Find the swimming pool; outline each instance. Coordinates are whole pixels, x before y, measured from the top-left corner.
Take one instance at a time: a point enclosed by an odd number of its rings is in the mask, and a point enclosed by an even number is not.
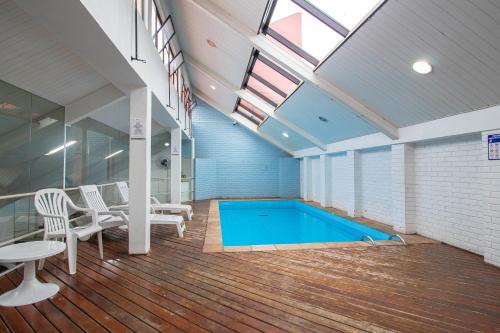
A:
[[[292,244],[324,242],[346,242],[359,241],[363,235],[368,235],[375,240],[388,240],[391,235],[322,210],[299,201],[291,200],[257,200],[255,201],[219,201],[220,221],[222,233],[222,246],[266,245],[273,244]]]

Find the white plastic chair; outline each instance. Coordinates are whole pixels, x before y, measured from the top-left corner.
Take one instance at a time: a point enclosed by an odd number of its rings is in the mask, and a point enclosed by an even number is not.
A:
[[[67,254],[70,274],[76,274],[77,250],[77,243],[78,239],[88,239],[92,234],[97,234],[100,258],[103,259],[102,227],[97,224],[97,212],[91,209],[83,208],[76,206],[63,190],[55,189],[44,189],[36,192],[34,201],[36,210],[44,219],[44,240],[55,239],[66,239],[67,249]],[[86,225],[72,228],[69,223],[68,205],[72,210],[86,212],[92,216],[92,222]],[[39,270],[43,269],[44,263],[44,258],[39,263]]]
[[[105,229],[116,226],[120,226],[125,224],[129,225],[129,216],[124,212],[128,210],[128,205],[109,207],[106,205],[96,185],[86,185],[84,186],[80,186],[80,191],[86,207],[96,210],[99,217],[99,224]],[[183,233],[186,229],[183,217],[175,215],[170,215],[154,214],[154,209],[152,208],[152,214],[150,214],[150,224],[165,224],[176,225],[178,233],[180,238],[183,238]]]
[[[155,197],[151,195],[151,207],[155,213],[159,212],[168,211],[178,211],[185,212],[187,216],[188,220],[192,220],[193,212],[191,205],[180,204],[162,203]],[[128,186],[126,182],[122,181],[123,182],[117,182],[116,184],[121,201],[124,205],[128,205],[129,201],[129,190]],[[126,207],[124,206],[116,206],[117,208],[122,207]]]
[[[82,186],[78,186],[83,200],[86,207],[95,210],[97,213],[97,220],[99,225],[104,229],[128,225],[129,221],[128,217],[123,211],[119,210],[112,210],[107,206],[102,197],[96,185],[86,185]]]

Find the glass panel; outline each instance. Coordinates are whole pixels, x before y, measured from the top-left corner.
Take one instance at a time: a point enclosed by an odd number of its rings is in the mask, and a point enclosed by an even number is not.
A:
[[[52,187],[62,188],[63,182],[63,158],[62,149],[52,154],[47,154],[59,145],[64,145],[64,108],[61,106],[29,93],[5,82],[0,81],[0,196],[27,193],[35,191],[41,188]],[[8,240],[38,229],[41,222],[35,213],[31,196],[13,199],[0,199],[0,241]]]
[[[354,28],[381,0],[308,0],[308,2],[312,4],[334,19],[345,27],[350,30]]]
[[[241,115],[249,120],[253,122],[257,125],[259,125],[263,122],[262,121],[250,113],[246,110],[245,110],[240,107],[238,107],[235,112]]]
[[[262,77],[276,87],[288,95],[294,91],[297,86],[297,84],[291,81],[270,67],[268,66],[258,59],[257,59],[254,65],[252,72]]]
[[[266,114],[246,101],[242,99],[241,99],[239,103],[240,104],[246,107],[241,109],[245,109],[245,108],[249,110],[258,117],[262,119],[264,119],[268,116]]]
[[[169,131],[162,128],[153,121],[152,128],[154,133],[151,139],[151,195],[156,197],[161,202],[165,203],[170,202],[170,188],[171,166],[171,148],[170,144],[171,140],[171,135]]]
[[[250,76],[247,83],[247,87],[253,88],[255,90],[260,94],[264,96],[266,99],[263,98],[257,94],[254,95],[259,98],[265,102],[272,105],[272,103],[269,103],[269,100],[273,102],[277,105],[281,104],[281,102],[286,98],[273,91],[273,90],[256,79],[254,77]],[[253,93],[251,90],[249,91]]]
[[[289,0],[278,0],[277,4],[272,15],[269,27],[280,34],[297,47],[303,50],[316,59],[321,61],[343,38],[342,36],[312,15],[291,1]]]

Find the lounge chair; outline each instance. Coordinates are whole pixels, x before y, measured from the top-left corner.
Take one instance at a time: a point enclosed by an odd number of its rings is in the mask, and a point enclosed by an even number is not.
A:
[[[151,195],[151,207],[155,213],[160,212],[169,211],[174,212],[178,211],[185,212],[187,216],[188,220],[192,220],[193,212],[191,205],[180,204],[162,203],[155,197]],[[128,186],[126,182],[122,181],[123,182],[117,182],[116,184],[121,201],[124,206],[115,206],[118,207],[124,207],[128,205],[129,199],[129,190]]]
[[[104,201],[96,185],[87,185],[79,187],[84,202],[87,207],[95,210],[100,218],[98,223],[105,229],[115,226],[122,226],[130,223],[128,215],[124,212],[129,209],[127,205],[122,206],[108,207]],[[157,224],[176,225],[179,237],[183,239],[183,233],[186,228],[183,217],[176,215],[153,214],[150,214],[150,222],[152,225]]]

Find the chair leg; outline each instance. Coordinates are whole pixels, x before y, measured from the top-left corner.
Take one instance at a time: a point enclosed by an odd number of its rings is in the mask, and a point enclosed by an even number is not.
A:
[[[192,210],[188,210],[187,214],[188,216],[188,220],[191,221],[192,220],[193,212]]]
[[[99,250],[100,259],[102,260],[103,258],[103,248],[102,235],[102,231],[101,231],[97,233],[98,242]]]
[[[74,235],[70,235],[70,237],[67,237],[67,244],[68,258],[69,270],[70,274],[74,274],[76,273],[77,253],[77,242],[78,240],[77,235],[72,234]]]
[[[181,223],[177,223],[176,225],[178,232],[179,238],[183,238],[183,230],[182,225]]]

